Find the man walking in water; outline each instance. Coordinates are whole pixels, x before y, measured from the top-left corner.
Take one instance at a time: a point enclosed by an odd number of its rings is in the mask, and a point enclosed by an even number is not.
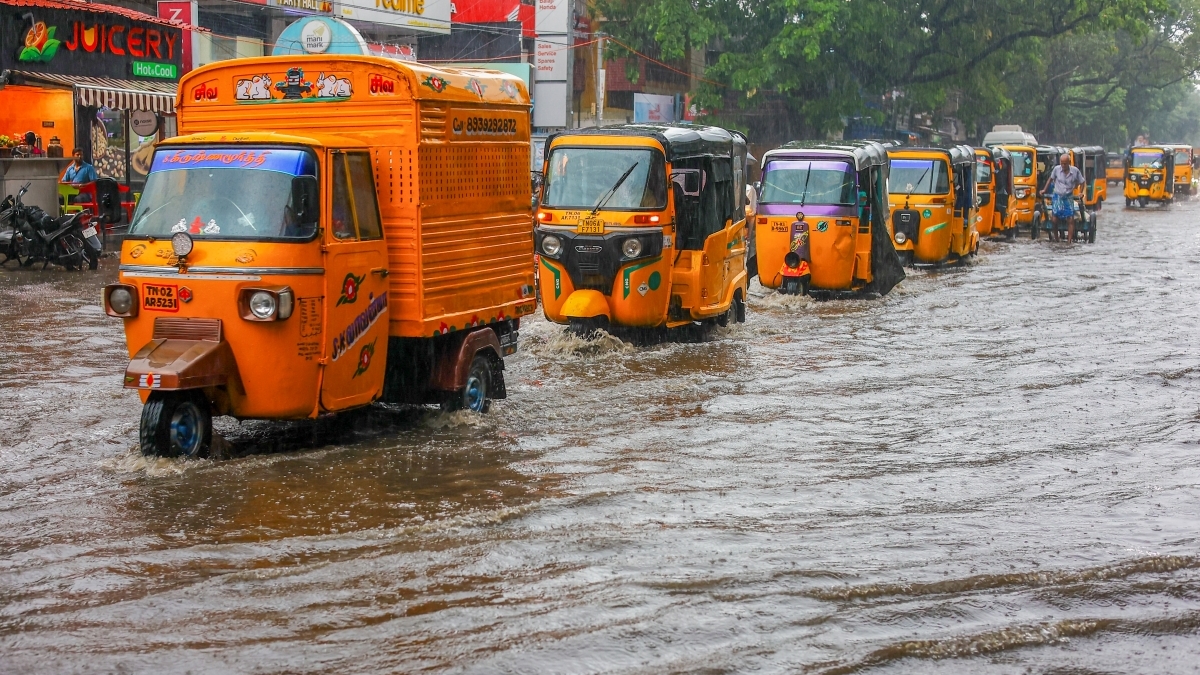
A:
[[[1059,240],[1061,220],[1065,218],[1068,222],[1068,232],[1067,241],[1073,242],[1075,227],[1073,191],[1076,186],[1082,186],[1085,181],[1079,169],[1071,165],[1069,153],[1065,153],[1059,157],[1059,165],[1052,170],[1043,192],[1050,192],[1053,185],[1052,200],[1052,214],[1055,224],[1051,234],[1055,241]]]

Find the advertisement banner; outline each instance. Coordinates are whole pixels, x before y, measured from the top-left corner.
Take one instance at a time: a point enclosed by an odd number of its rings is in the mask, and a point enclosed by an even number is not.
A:
[[[675,121],[675,102],[674,97],[670,96],[634,93],[633,97],[634,109],[634,122],[645,123],[667,123]]]
[[[383,25],[403,27],[423,32],[439,34],[449,34],[451,22],[451,0],[335,0],[334,5],[335,9],[334,14],[340,18],[377,23]]]
[[[192,26],[198,25],[197,18],[198,11],[196,0],[174,1],[160,0],[157,5],[157,14],[159,18],[179,21]],[[182,38],[181,48],[182,56],[182,73],[189,72],[196,65],[193,56],[196,52],[196,33],[189,31],[185,31]]]
[[[540,35],[545,33],[568,34],[568,29],[571,17],[570,0],[537,0],[537,6],[535,16],[535,24],[536,32]]]
[[[21,12],[3,12],[0,16],[0,68],[64,75],[133,79],[140,77],[160,78],[183,67],[183,31],[178,27],[128,18],[121,15],[84,10],[43,8],[32,6]]]

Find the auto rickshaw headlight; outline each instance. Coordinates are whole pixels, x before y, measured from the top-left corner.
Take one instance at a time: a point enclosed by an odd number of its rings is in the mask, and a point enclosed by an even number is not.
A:
[[[1015,195],[1017,199],[1024,199],[1028,197],[1029,193],[1028,188],[1019,188],[1015,190]]]
[[[278,308],[276,299],[274,295],[266,291],[257,291],[250,296],[249,303],[249,308],[251,313],[260,320],[269,320],[273,318],[276,313]]]
[[[294,291],[289,287],[250,288],[243,288],[239,296],[239,312],[243,319],[250,321],[280,321],[288,319],[292,315],[295,304]]]
[[[906,233],[902,231],[898,231],[895,235],[895,241],[899,244],[903,244],[907,241],[907,237]]]
[[[629,238],[624,241],[622,245],[622,253],[627,258],[635,258],[641,255],[643,249],[643,245],[640,239],[636,238]]]
[[[1163,177],[1162,174],[1156,173],[1152,175],[1152,180],[1156,182],[1161,181]]]
[[[551,235],[547,235],[543,237],[541,247],[544,254],[551,257],[557,257],[562,251],[562,242],[557,236]]]
[[[112,284],[104,288],[103,297],[103,303],[106,314],[113,317],[126,318],[136,316],[138,308],[136,300],[136,289],[132,286],[124,284]]]

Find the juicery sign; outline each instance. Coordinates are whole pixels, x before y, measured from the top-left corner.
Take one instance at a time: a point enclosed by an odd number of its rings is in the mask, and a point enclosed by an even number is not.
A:
[[[183,32],[180,28],[101,12],[23,7],[0,4],[0,68],[65,75],[134,79],[144,78],[175,79],[182,64]]]

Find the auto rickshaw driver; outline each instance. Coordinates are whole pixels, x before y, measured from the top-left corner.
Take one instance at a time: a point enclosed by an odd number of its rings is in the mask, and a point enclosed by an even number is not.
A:
[[[1075,224],[1075,189],[1084,185],[1085,181],[1080,170],[1071,164],[1071,157],[1069,153],[1064,153],[1059,158],[1059,165],[1051,170],[1043,191],[1052,195],[1052,203],[1051,214],[1056,222],[1056,227],[1052,228],[1051,235],[1054,240],[1058,241],[1063,219],[1067,220],[1067,241],[1074,242]]]

